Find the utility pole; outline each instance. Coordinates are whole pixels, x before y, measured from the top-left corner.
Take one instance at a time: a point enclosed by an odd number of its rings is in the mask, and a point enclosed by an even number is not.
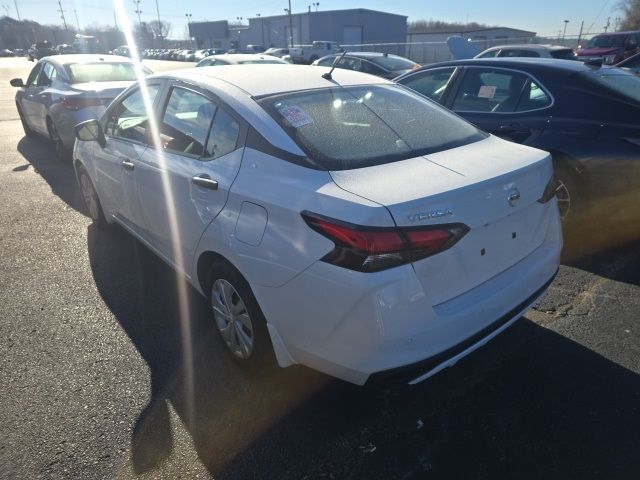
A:
[[[139,23],[139,29],[142,30],[141,14],[142,12],[139,7],[140,1],[142,0],[133,0],[134,5],[136,6],[136,10],[133,11],[137,14],[137,15]]]
[[[604,32],[607,33],[608,29],[610,26],[610,17],[608,17],[607,20],[607,22],[605,26],[604,27]]]
[[[189,39],[190,41],[192,37],[191,34],[190,26],[192,15],[191,13],[186,13],[185,15],[187,19],[187,22],[188,30],[187,30]]]
[[[155,1],[156,5],[157,15],[158,26],[158,30],[160,33],[160,45],[162,48],[163,44],[162,25],[160,18],[159,8],[158,4],[158,0]]]
[[[62,9],[61,0],[58,0],[59,7],[58,12],[60,12],[64,27],[65,30],[68,30],[67,23],[66,25],[66,20],[64,14],[65,10]]]
[[[17,2],[17,0],[14,0],[14,3],[16,11],[18,21],[22,21],[21,20],[19,12]]]
[[[291,0],[288,0],[288,7],[289,27],[290,47],[292,48],[294,47],[293,40],[293,28],[292,17],[291,4]]]
[[[580,45],[581,39],[583,31],[584,21],[585,20],[582,20],[580,30],[578,37],[577,44],[579,48]]]
[[[119,31],[117,20],[116,12],[114,10],[114,16],[115,30],[118,31]]]
[[[78,33],[80,32],[80,28],[77,12],[75,8],[73,9],[77,24]]]
[[[569,22],[570,21],[565,19],[564,22],[564,28],[562,37],[563,45],[565,41],[565,39],[567,26]]]

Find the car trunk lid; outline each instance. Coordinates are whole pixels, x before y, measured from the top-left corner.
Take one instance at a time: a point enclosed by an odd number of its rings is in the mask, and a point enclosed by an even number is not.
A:
[[[545,238],[544,207],[538,202],[552,174],[552,167],[548,153],[501,140],[494,136],[479,142],[423,157],[418,157],[398,162],[353,170],[331,172],[334,182],[342,188],[387,207],[398,227],[416,227],[458,223],[466,225],[470,231],[449,250],[413,263],[414,268],[423,285],[437,304],[468,290],[505,270],[537,248]],[[455,278],[455,284],[441,282],[440,269],[445,269],[447,278]]]

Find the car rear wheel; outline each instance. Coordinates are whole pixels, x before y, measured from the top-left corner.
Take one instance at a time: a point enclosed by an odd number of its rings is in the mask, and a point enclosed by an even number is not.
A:
[[[252,371],[263,371],[274,366],[273,352],[265,319],[248,283],[236,269],[224,260],[216,260],[209,269],[207,288],[208,303],[211,310],[215,326],[222,340],[233,359],[244,367]]]
[[[569,225],[575,222],[579,212],[584,206],[584,200],[578,179],[576,178],[577,172],[566,166],[558,166],[556,170],[555,174],[559,184],[556,195],[560,216],[564,225]]]
[[[51,140],[54,144],[56,154],[56,158],[61,161],[69,161],[71,158],[71,151],[65,146],[55,125],[49,118],[47,123],[49,134]]]
[[[35,135],[34,131],[29,127],[26,121],[26,119],[21,108],[18,103],[16,104],[19,117],[26,137],[33,138]]]
[[[108,223],[104,214],[98,195],[92,182],[85,168],[80,166],[78,169],[78,179],[87,214],[89,215],[95,225],[101,228],[107,227]]]

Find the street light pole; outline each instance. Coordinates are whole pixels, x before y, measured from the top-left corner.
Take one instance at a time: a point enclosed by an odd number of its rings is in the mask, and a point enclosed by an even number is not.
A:
[[[186,13],[185,16],[187,19],[188,35],[188,37],[191,41],[192,37],[190,27],[191,20],[192,14],[190,13]]]
[[[564,20],[564,28],[562,38],[564,44],[565,41],[566,31],[569,20]]]
[[[163,44],[162,25],[161,23],[159,11],[158,0],[155,1],[156,5],[157,15],[158,26],[158,30],[160,33],[160,45],[162,48]]]

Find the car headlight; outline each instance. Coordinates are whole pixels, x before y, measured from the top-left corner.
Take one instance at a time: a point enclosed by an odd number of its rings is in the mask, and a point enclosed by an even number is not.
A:
[[[606,64],[613,64],[615,61],[616,56],[614,55],[607,55],[603,56],[603,63]]]

